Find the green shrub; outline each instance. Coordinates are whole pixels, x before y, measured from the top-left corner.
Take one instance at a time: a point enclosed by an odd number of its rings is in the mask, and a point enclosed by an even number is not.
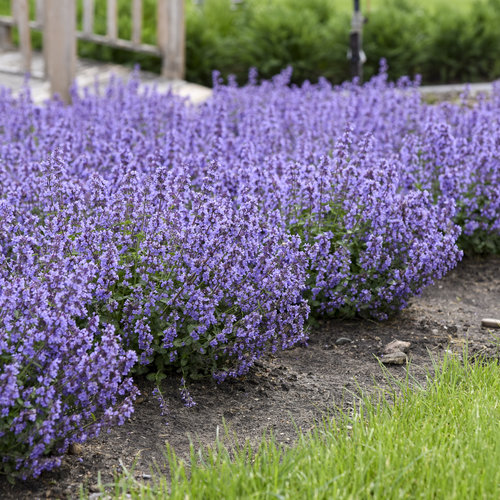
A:
[[[239,8],[240,12],[233,14],[233,29],[221,38],[218,34],[212,34],[214,54],[214,58],[205,57],[205,74],[194,73],[197,68],[188,63],[188,76],[193,76],[193,80],[209,83],[211,78],[211,71],[217,69],[223,75],[234,74],[240,82],[246,81],[249,68],[256,67],[263,78],[270,78],[284,68],[291,65],[294,69],[293,81],[298,83],[308,79],[315,80],[320,76],[324,76],[334,81],[341,81],[348,77],[346,58],[347,48],[342,40],[348,38],[349,21],[345,13],[338,14],[328,0],[313,0],[304,5],[296,0],[280,0],[276,2],[266,2],[257,0]],[[208,13],[208,9],[213,3],[219,6],[230,3],[217,0],[205,4],[204,11]],[[196,52],[198,48],[194,46],[191,51]],[[192,54],[188,52],[188,62]],[[221,8],[220,17],[224,15]]]
[[[426,81],[475,81],[500,77],[500,33],[498,28],[500,24],[500,0],[493,0],[481,1],[475,0],[466,15],[459,14],[451,7],[434,16],[430,38],[430,47],[433,49],[426,54],[425,66],[422,73]]]
[[[415,7],[414,3],[409,0],[389,0],[383,7],[376,10],[371,14],[364,30],[364,50],[367,55],[367,60],[364,70],[366,77],[376,74],[379,66],[379,62],[382,58],[386,59],[389,65],[388,73],[391,78],[397,78],[404,75],[413,76],[422,73],[426,59],[432,50],[430,35],[430,23],[429,12],[423,7]]]

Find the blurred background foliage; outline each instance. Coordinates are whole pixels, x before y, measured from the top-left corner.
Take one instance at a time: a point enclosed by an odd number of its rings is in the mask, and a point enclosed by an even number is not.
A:
[[[347,0],[186,0],[186,80],[211,86],[213,70],[219,70],[224,77],[234,73],[239,83],[246,82],[249,68],[256,67],[263,78],[269,78],[288,66],[293,66],[293,81],[298,84],[305,80],[315,81],[322,75],[335,84],[350,78],[347,53],[353,1]],[[381,58],[388,60],[390,77],[422,75],[424,83],[470,82],[500,78],[500,0],[370,0],[361,1],[361,8],[368,21],[364,27],[364,49],[367,59],[364,69],[365,79],[377,72]],[[138,64],[145,70],[160,72],[160,60],[156,58],[79,41],[79,56],[132,65]],[[154,44],[156,35],[156,0],[144,0],[143,42]],[[131,33],[130,0],[119,0],[119,37],[129,38]],[[106,34],[106,0],[96,0],[95,33]],[[0,14],[8,14],[10,0],[0,0]],[[82,21],[82,0],[77,0],[80,26]],[[35,33],[33,40],[36,47],[41,46],[41,36]]]

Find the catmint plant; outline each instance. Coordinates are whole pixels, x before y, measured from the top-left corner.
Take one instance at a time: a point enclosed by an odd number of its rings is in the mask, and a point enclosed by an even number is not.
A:
[[[291,68],[263,83],[254,70],[244,88],[215,76],[213,97],[197,106],[172,94],[140,89],[137,78],[124,83],[115,78],[102,95],[75,89],[70,107],[55,99],[35,106],[27,89],[17,96],[0,89],[0,470],[23,477],[55,467],[71,442],[80,442],[129,417],[137,391],[130,376],[146,372],[158,382],[175,370],[182,376],[181,394],[189,405],[188,380],[209,375],[219,380],[246,373],[260,356],[307,341],[306,321],[310,310],[317,314],[364,315],[382,319],[406,306],[411,298],[456,265],[463,251],[498,252],[500,247],[500,86],[495,84],[491,97],[432,105],[422,99],[416,81],[389,82],[383,65],[380,74],[365,84],[347,83],[335,88],[324,79],[297,87],[290,84]]]
[[[35,476],[60,464],[61,456],[72,442],[81,442],[114,425],[122,424],[133,411],[132,404],[138,392],[128,375],[137,358],[133,351],[123,349],[121,341],[113,326],[102,324],[98,316],[89,314],[86,307],[92,297],[97,271],[97,266],[78,258],[71,249],[73,244],[64,210],[42,218],[31,214],[22,214],[5,200],[0,200],[0,239],[2,243],[0,258],[0,414],[0,471],[18,477]]]

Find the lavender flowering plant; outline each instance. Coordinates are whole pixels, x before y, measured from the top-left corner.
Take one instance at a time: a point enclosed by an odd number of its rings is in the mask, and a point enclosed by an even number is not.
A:
[[[177,367],[191,378],[210,372],[219,379],[243,374],[267,350],[285,349],[305,339],[304,324],[309,309],[301,294],[305,280],[305,257],[299,248],[299,239],[291,236],[280,227],[271,226],[261,216],[252,197],[238,207],[213,189],[215,170],[209,171],[199,191],[189,187],[185,172],[158,168],[151,178],[140,181],[131,173],[103,210],[109,218],[105,224],[102,217],[99,224],[115,234],[114,238],[121,243],[113,267],[114,278],[105,285],[106,295],[95,302],[96,312],[122,332],[125,343],[139,352],[141,366],[154,361],[156,369],[162,371],[169,366]],[[107,196],[105,189],[97,196]]]
[[[389,162],[372,155],[373,140],[367,136],[357,152],[351,150],[353,138],[351,130],[347,130],[337,145],[331,158],[323,156],[316,165],[310,165],[306,175],[297,176],[293,168],[287,171],[285,185],[289,187],[288,195],[292,198],[284,205],[291,208],[286,215],[287,225],[293,233],[299,234],[310,256],[307,297],[317,312],[348,316],[360,314],[382,319],[406,306],[409,298],[420,293],[423,288],[444,275],[462,256],[455,243],[460,230],[452,221],[453,207],[451,200],[441,200],[439,205],[433,205],[428,192],[413,191],[403,194],[399,187],[399,164],[395,161]]]
[[[60,456],[71,442],[84,440],[111,424],[121,423],[130,413],[136,391],[126,376],[134,366],[136,373],[153,367],[163,373],[167,367],[178,367],[187,376],[211,373],[219,380],[244,373],[265,351],[288,347],[305,339],[304,324],[309,309],[301,294],[305,278],[305,258],[296,239],[262,219],[252,198],[239,207],[212,191],[213,180],[206,178],[200,191],[190,188],[185,173],[159,168],[151,176],[141,177],[137,172],[127,171],[112,185],[95,172],[86,185],[78,186],[58,153],[32,172],[30,198],[23,198],[20,186],[12,185],[3,201],[2,253],[2,368],[0,382],[4,385],[2,435],[4,470],[36,475],[60,462]],[[98,412],[102,416],[93,423],[86,422]],[[185,385],[182,394],[190,402]],[[63,413],[69,420],[63,426]]]
[[[124,350],[112,326],[100,324],[98,316],[90,316],[86,328],[78,327],[78,318],[86,315],[85,306],[91,296],[96,274],[95,266],[77,259],[66,249],[72,245],[64,231],[65,214],[50,215],[43,225],[37,216],[21,213],[5,200],[0,200],[0,239],[2,246],[0,257],[0,426],[0,471],[18,477],[35,476],[60,464],[60,457],[71,443],[83,441],[114,425],[122,423],[132,412],[132,404],[137,392],[127,375],[136,361],[135,353]]]
[[[310,307],[317,313],[373,316],[381,319],[407,305],[410,298],[455,265],[461,256],[457,241],[466,249],[498,252],[500,233],[500,86],[495,86],[492,98],[469,103],[429,105],[422,101],[415,82],[389,83],[385,71],[363,86],[347,83],[335,89],[327,81],[290,87],[288,71],[260,85],[254,72],[245,88],[216,81],[212,99],[198,106],[151,89],[141,92],[136,79],[125,84],[114,80],[102,96],[75,89],[71,107],[55,99],[37,107],[27,91],[17,98],[0,89],[0,437],[1,471],[22,476],[36,475],[57,465],[69,443],[83,440],[129,417],[136,392],[129,374],[153,371],[156,381],[175,368],[184,376],[180,395],[191,405],[186,380],[209,373],[221,380],[245,373],[262,354],[306,341],[305,324]]]

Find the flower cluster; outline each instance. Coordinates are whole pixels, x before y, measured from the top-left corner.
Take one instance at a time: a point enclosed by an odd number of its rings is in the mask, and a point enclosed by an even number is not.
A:
[[[305,340],[304,325],[309,308],[301,293],[305,285],[306,259],[298,238],[260,218],[256,202],[250,197],[240,206],[216,194],[212,186],[214,171],[208,171],[199,191],[191,188],[185,172],[159,167],[149,175],[126,169],[112,184],[94,171],[85,184],[75,180],[59,151],[27,173],[31,189],[25,197],[23,183],[12,183],[1,200],[0,325],[1,449],[4,469],[24,476],[28,471],[35,475],[60,463],[60,456],[72,442],[81,441],[114,424],[121,424],[131,412],[136,391],[127,375],[134,366],[137,373],[152,363],[160,372],[172,365],[191,377],[212,373],[217,379],[244,374],[265,351],[286,348]],[[181,395],[188,406],[194,404],[183,381]]]
[[[137,393],[128,374],[138,358],[133,351],[125,351],[113,325],[102,323],[97,315],[88,315],[85,306],[89,303],[96,287],[97,266],[79,258],[73,251],[72,233],[68,228],[70,214],[65,211],[46,213],[43,223],[39,214],[21,211],[6,199],[0,201],[0,434],[1,469],[24,477],[29,474],[37,475],[58,465],[61,456],[72,442],[80,442],[113,425],[120,424],[133,412],[132,404]]]
[[[245,373],[263,353],[288,348],[307,339],[304,326],[310,311],[341,315],[364,314],[381,319],[407,305],[409,299],[453,267],[462,255],[457,244],[480,251],[500,250],[500,86],[495,87],[492,99],[430,106],[421,100],[417,84],[405,79],[391,85],[384,72],[363,86],[349,83],[335,89],[325,81],[300,87],[289,86],[289,70],[269,81],[258,84],[252,72],[248,86],[223,85],[215,75],[213,98],[198,107],[170,94],[140,89],[136,79],[125,84],[114,80],[102,96],[75,90],[71,107],[53,100],[40,107],[33,104],[28,90],[15,99],[5,90],[0,90],[0,432],[1,471],[35,475],[56,465],[67,447],[129,417],[137,391],[129,375],[154,370],[158,381],[173,367],[183,375],[181,394],[187,405],[193,404],[184,380],[211,373],[218,381]]]
[[[359,151],[349,151],[352,143],[352,131],[348,130],[337,145],[332,158],[325,157],[295,180],[295,172],[286,173],[289,187],[295,185],[286,206],[292,208],[286,215],[287,225],[293,233],[300,234],[310,255],[308,290],[307,296],[312,306],[319,311],[343,315],[366,314],[382,319],[406,306],[409,298],[420,293],[423,288],[442,276],[455,265],[461,254],[456,245],[459,229],[451,220],[454,212],[454,204],[445,198],[437,205],[432,204],[429,193],[418,191],[402,192],[399,188],[400,166],[397,162],[382,160],[371,154],[372,142],[368,141],[361,145]]]

